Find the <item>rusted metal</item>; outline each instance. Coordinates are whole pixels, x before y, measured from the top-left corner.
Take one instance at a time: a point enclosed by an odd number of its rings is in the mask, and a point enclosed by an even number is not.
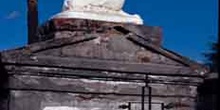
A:
[[[28,23],[28,44],[29,44],[33,43],[37,41],[36,35],[38,24],[38,0],[27,0],[28,8],[28,12],[27,17],[28,21],[27,25]]]

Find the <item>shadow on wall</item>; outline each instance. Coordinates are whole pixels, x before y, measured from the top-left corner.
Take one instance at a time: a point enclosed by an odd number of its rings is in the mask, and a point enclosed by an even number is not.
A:
[[[218,85],[217,78],[214,78],[210,79],[206,79],[203,84],[202,84],[198,87],[198,91],[197,102],[196,110],[217,110],[217,90],[218,86],[216,85]]]
[[[8,100],[9,92],[6,88],[5,90],[5,86],[7,85],[8,80],[8,76],[6,70],[5,70],[1,60],[1,53],[0,56],[0,110],[8,110]]]

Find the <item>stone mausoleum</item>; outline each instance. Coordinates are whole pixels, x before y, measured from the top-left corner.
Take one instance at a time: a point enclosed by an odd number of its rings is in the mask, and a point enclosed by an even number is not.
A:
[[[52,17],[46,22],[39,26],[35,34],[29,37],[29,45],[15,49],[3,51],[0,54],[0,110],[195,110],[197,95],[197,86],[203,82],[203,77],[208,71],[205,67],[162,46],[162,31],[161,27],[143,25],[143,21],[139,15],[130,15],[122,10],[124,0],[90,0],[65,0],[62,12]],[[30,8],[34,6],[34,0],[30,0]]]

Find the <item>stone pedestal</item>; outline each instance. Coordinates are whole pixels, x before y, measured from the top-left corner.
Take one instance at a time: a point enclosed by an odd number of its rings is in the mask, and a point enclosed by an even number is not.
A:
[[[161,46],[162,42],[162,30],[160,27],[156,26],[147,26],[134,24],[128,23],[120,23],[112,22],[100,21],[83,19],[67,18],[55,18],[57,19],[52,19],[42,25],[38,28],[38,31],[36,36],[38,40],[35,42],[43,41],[54,38],[65,38],[70,37],[83,35],[90,34],[102,34],[106,36],[110,35],[111,34],[123,34],[116,30],[117,27],[121,27],[125,28],[131,32],[144,37],[144,38],[149,39],[150,42],[157,46]]]

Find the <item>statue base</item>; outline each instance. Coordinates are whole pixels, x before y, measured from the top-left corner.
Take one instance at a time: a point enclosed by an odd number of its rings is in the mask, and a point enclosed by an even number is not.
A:
[[[136,24],[141,25],[143,24],[143,20],[137,15],[130,15],[124,12],[112,13],[114,14],[110,13],[103,13],[87,12],[81,12],[69,11],[65,11],[61,13],[59,13],[56,15],[52,17],[52,19],[59,18],[68,18],[85,19],[91,20],[104,21],[108,22],[125,23]]]
[[[107,36],[113,36],[111,35],[118,36],[122,35],[124,36],[125,35],[115,29],[115,27],[122,27],[137,34],[138,35],[144,37],[144,39],[149,39],[149,41],[153,44],[159,47],[162,43],[162,31],[160,27],[156,26],[149,26],[139,25],[127,23],[123,23],[109,22],[93,20],[84,19],[68,18],[55,18],[46,22],[38,28],[36,37],[34,39],[35,42],[45,41],[46,40],[60,38],[67,38],[80,36],[84,36],[90,34],[96,34],[104,37]]]

